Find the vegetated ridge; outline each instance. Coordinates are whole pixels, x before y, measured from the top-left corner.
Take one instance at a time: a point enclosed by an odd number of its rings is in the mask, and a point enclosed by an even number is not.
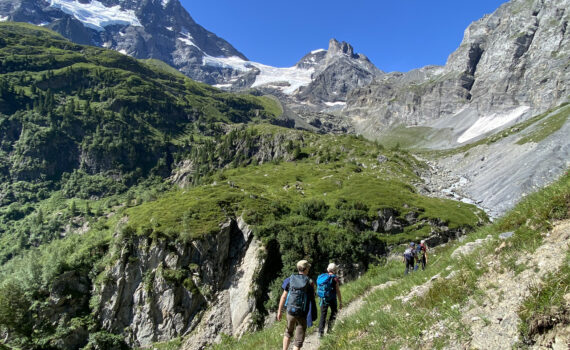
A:
[[[420,196],[415,188],[426,166],[406,152],[388,149],[357,136],[323,135],[275,126],[283,109],[271,98],[226,93],[176,74],[156,62],[145,63],[112,51],[72,43],[46,29],[8,22],[0,24],[1,173],[0,207],[0,332],[7,346],[18,348],[55,349],[122,348],[144,346],[186,335],[202,347],[224,334],[237,335],[262,325],[275,306],[275,293],[297,259],[308,257],[321,270],[332,258],[352,272],[343,278],[354,279],[398,244],[422,237],[434,245],[462,235],[488,220],[485,214],[474,206],[444,199]],[[252,261],[244,271],[242,261]]]

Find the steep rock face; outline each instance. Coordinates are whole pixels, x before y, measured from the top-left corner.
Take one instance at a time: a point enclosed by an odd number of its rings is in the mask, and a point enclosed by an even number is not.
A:
[[[445,67],[429,67],[405,73],[393,73],[378,79],[369,86],[355,90],[349,94],[347,112],[356,122],[358,131],[368,135],[373,135],[394,124],[403,123],[407,125],[431,125],[432,121],[445,116],[470,116],[463,124],[473,124],[478,118],[494,114],[505,115],[522,106],[527,107],[534,112],[543,111],[566,100],[569,94],[568,85],[570,78],[570,63],[567,58],[570,52],[568,27],[570,0],[541,1],[512,0],[493,13],[470,25],[465,32],[464,40],[458,49],[451,54]]]
[[[243,132],[236,134],[228,144],[220,144],[214,149],[207,151],[216,155],[217,161],[216,168],[223,168],[240,159],[248,163],[253,162],[261,164],[277,160],[291,161],[295,159],[295,150],[291,145],[296,142],[303,142],[303,137],[297,133],[285,133],[265,134],[250,136]],[[170,178],[172,182],[180,186],[184,186],[192,182],[194,175],[200,164],[200,159],[187,159],[178,163]]]
[[[232,78],[239,73],[228,67],[202,65],[205,57],[236,57],[246,60],[245,56],[227,42],[197,24],[177,0],[164,1],[160,0],[130,1],[108,0],[102,1],[92,0],[84,1],[62,0],[0,0],[0,19],[24,22],[48,26],[74,42],[110,48],[137,58],[156,58],[168,63],[193,79],[213,84],[220,83]]]
[[[383,73],[371,63],[366,56],[354,53],[353,47],[349,44],[345,42],[339,42],[335,39],[331,39],[329,43],[329,48],[323,56],[323,51],[318,52],[319,56],[313,62],[317,61],[313,66],[316,70],[312,77],[312,81],[308,86],[300,88],[298,96],[301,100],[306,100],[316,103],[345,101],[348,93],[353,89],[367,85],[376,77]],[[297,65],[307,66],[307,56]]]
[[[258,286],[255,285],[256,274],[262,269],[265,262],[260,256],[263,249],[260,242],[252,239],[248,247],[242,247],[243,251],[237,250],[233,253],[239,255],[239,262],[231,267],[227,278],[224,282],[224,288],[217,294],[215,299],[201,318],[201,322],[186,340],[181,349],[202,349],[210,344],[221,341],[222,334],[231,335],[238,337],[251,330],[253,325],[252,313],[255,309],[256,301],[253,295]],[[241,218],[236,222],[243,235],[244,240],[251,238],[252,232]],[[233,246],[235,250],[239,246]]]
[[[434,66],[430,66],[404,73],[389,73],[379,78],[369,85],[360,89],[356,89],[349,93],[347,99],[347,114],[352,117],[358,132],[372,137],[384,131],[386,127],[394,124],[401,123],[408,125],[419,125],[428,121],[436,119],[441,115],[450,114],[464,106],[467,100],[468,93],[463,86],[463,81],[460,74],[444,74],[442,67]]]
[[[251,88],[267,89],[269,93],[291,95],[299,91],[299,87],[305,87],[301,99],[317,103],[343,101],[351,89],[368,84],[380,72],[365,56],[354,53],[350,45],[332,40],[329,50],[317,50],[306,55],[295,67],[277,68],[250,61],[226,41],[198,25],[177,0],[148,0],[140,1],[106,0],[102,1],[94,0],[77,1],[73,0],[0,0],[0,22],[5,20],[27,22],[53,29],[74,42],[110,48],[133,57],[142,59],[153,58],[166,62],[192,79],[214,85],[220,88],[236,91]]]
[[[106,273],[106,279],[95,289],[99,304],[97,315],[103,329],[123,335],[128,343],[134,346],[146,346],[158,341],[165,341],[187,334],[197,327],[207,329],[211,321],[207,316],[213,310],[217,310],[214,325],[217,330],[224,328],[226,334],[238,334],[247,329],[252,322],[248,316],[255,310],[255,301],[246,290],[253,288],[253,274],[258,268],[257,255],[259,248],[246,224],[241,219],[237,221],[231,220],[221,226],[219,233],[196,240],[189,244],[170,244],[165,241],[123,234],[122,239],[124,246],[117,251],[118,259]],[[203,338],[203,344],[212,343],[214,332]],[[209,311],[204,318],[204,309]]]

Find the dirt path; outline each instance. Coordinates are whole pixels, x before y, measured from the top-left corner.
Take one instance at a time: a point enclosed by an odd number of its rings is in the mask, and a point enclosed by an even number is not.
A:
[[[548,273],[558,271],[565,259],[570,240],[570,221],[565,221],[556,225],[554,229],[544,239],[543,244],[533,254],[519,258],[516,264],[520,266],[526,266],[525,270],[516,275],[514,271],[501,269],[500,261],[490,261],[490,271],[479,280],[478,287],[485,292],[482,302],[477,303],[472,300],[464,307],[464,313],[462,319],[462,324],[467,327],[470,340],[466,343],[461,344],[457,343],[450,344],[449,349],[511,349],[519,341],[518,332],[518,325],[520,321],[517,312],[521,304],[530,294],[530,287],[539,283]],[[560,341],[567,342],[568,338]]]
[[[544,238],[543,243],[533,254],[521,257],[516,262],[518,266],[526,266],[525,270],[516,275],[513,271],[501,268],[499,260],[489,262],[490,271],[479,280],[478,287],[485,292],[482,303],[477,303],[472,300],[464,307],[464,314],[462,318],[462,327],[466,327],[470,340],[466,343],[453,342],[445,349],[511,349],[518,341],[518,324],[520,320],[517,314],[520,305],[530,294],[530,287],[540,282],[546,274],[559,270],[570,247],[570,219],[557,224],[551,232]],[[375,286],[362,296],[352,302],[339,312],[337,322],[359,311],[365,304],[366,297],[378,290],[386,288],[398,282],[390,281],[381,285]],[[570,349],[570,330],[555,339],[551,349]],[[306,337],[303,350],[317,350],[321,344],[316,331]],[[406,297],[411,298],[417,294],[419,289],[431,287],[431,280],[413,289],[408,296],[401,297],[405,303]],[[442,327],[443,323],[438,321],[437,327]],[[427,344],[429,340],[425,339]]]
[[[379,290],[387,288],[398,282],[395,281],[389,281],[385,283],[373,287],[369,290],[362,296],[356,299],[339,311],[337,318],[337,322],[349,316],[354,314],[362,308],[366,302],[365,303],[365,299],[371,294]],[[306,337],[302,350],[316,350],[320,347],[320,342],[317,330]],[[318,325],[314,326],[318,328]]]

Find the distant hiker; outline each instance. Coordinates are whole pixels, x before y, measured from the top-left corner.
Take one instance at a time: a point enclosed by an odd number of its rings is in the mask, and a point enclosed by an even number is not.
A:
[[[281,321],[283,307],[286,306],[287,314],[286,318],[287,324],[283,340],[283,350],[287,350],[294,332],[294,350],[301,349],[304,341],[307,325],[311,326],[313,321],[317,319],[317,311],[316,307],[314,283],[308,276],[309,270],[311,266],[307,260],[300,260],[296,266],[299,274],[295,274],[284,280],[282,287],[284,290],[280,300],[277,316],[277,320]]]
[[[320,303],[321,311],[319,323],[319,337],[323,337],[328,309],[330,306],[331,312],[330,317],[328,322],[327,333],[330,333],[336,317],[338,309],[342,308],[342,298],[340,290],[340,281],[336,275],[337,271],[337,267],[335,263],[330,263],[327,268],[327,273],[324,273],[318,276],[317,281],[317,293],[320,299]],[[337,297],[338,299],[338,306],[337,303]]]
[[[408,248],[404,251],[403,258],[403,262],[406,264],[405,273],[407,275],[409,271],[414,271],[414,265],[416,258],[415,242],[411,242]]]
[[[426,245],[425,240],[421,240],[421,241],[420,245],[417,245],[416,253],[417,261],[415,269],[417,270],[418,269],[420,262],[423,270],[425,270],[428,258],[427,249],[428,251],[427,243]]]

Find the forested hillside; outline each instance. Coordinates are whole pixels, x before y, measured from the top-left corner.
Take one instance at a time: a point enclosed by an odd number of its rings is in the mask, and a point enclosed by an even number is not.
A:
[[[0,334],[9,347],[28,349],[116,349],[141,346],[195,333],[203,320],[208,325],[207,314],[241,275],[235,272],[254,241],[259,243],[252,279],[239,294],[246,298],[246,330],[262,326],[267,315],[275,309],[280,281],[301,257],[312,260],[317,272],[332,260],[347,268],[346,280],[354,278],[373,264],[381,264],[388,251],[401,249],[398,244],[425,237],[433,246],[463,234],[488,220],[476,206],[445,199],[420,196],[416,187],[427,167],[408,153],[354,136],[321,135],[271,125],[281,112],[280,105],[270,98],[226,93],[192,81],[155,62],[144,63],[113,51],[74,44],[47,30],[23,24],[0,23],[0,39]]]
[[[248,95],[231,95],[172,73],[159,70],[117,52],[74,44],[50,31],[24,24],[2,23],[0,29],[0,172],[1,184],[0,197],[3,237],[0,261],[4,261],[21,248],[38,245],[58,236],[66,221],[65,215],[47,221],[45,228],[37,224],[43,221],[42,213],[38,211],[36,222],[13,225],[34,211],[34,204],[49,197],[52,191],[60,190],[63,198],[91,199],[123,193],[131,186],[155,176],[163,178],[169,175],[175,163],[226,132],[224,125],[274,118],[280,109],[273,101]],[[206,168],[199,173],[205,175],[210,171]]]

